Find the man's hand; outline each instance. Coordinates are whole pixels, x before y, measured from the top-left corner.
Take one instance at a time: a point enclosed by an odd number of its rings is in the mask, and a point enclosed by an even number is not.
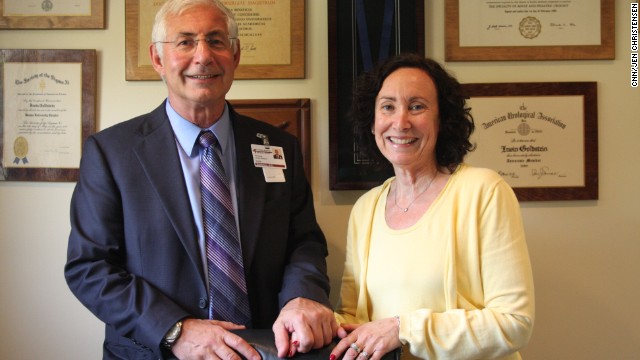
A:
[[[211,320],[185,319],[183,322],[182,333],[172,348],[172,351],[177,358],[182,359],[212,359],[241,360],[239,354],[249,360],[260,360],[261,358],[257,351],[242,338],[228,331],[229,330],[243,329],[245,327],[228,322]]]
[[[321,304],[311,300],[303,298],[295,298],[287,303],[281,311],[272,328],[274,333],[276,347],[280,358],[291,357],[297,352],[305,353],[313,349],[317,349],[329,344],[336,335],[338,326],[332,310]]]

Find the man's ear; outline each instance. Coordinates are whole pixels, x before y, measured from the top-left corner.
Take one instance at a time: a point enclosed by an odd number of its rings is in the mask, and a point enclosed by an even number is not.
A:
[[[234,55],[234,61],[235,67],[237,70],[237,66],[238,68],[240,62],[240,58],[241,48],[240,39],[236,39],[235,41],[237,46],[236,51]]]
[[[164,73],[164,67],[162,63],[162,60],[157,50],[156,45],[155,43],[151,43],[149,47],[149,51],[152,64],[156,72],[162,77],[163,77]]]

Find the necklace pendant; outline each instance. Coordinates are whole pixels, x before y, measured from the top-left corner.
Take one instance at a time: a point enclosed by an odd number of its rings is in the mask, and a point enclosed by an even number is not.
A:
[[[406,212],[404,213],[408,212],[409,208],[402,208],[403,212]]]

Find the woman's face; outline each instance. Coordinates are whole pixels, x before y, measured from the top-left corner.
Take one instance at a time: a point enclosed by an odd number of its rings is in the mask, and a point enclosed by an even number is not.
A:
[[[439,117],[438,98],[435,85],[430,77],[422,70],[415,68],[400,68],[389,75],[384,81],[375,102],[375,120],[373,129],[377,145],[383,155],[388,160],[396,167],[420,167],[435,161],[435,149],[439,128]]]

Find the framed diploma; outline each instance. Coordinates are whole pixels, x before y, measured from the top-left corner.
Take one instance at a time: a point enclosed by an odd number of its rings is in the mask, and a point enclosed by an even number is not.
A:
[[[387,179],[393,173],[377,172],[369,170],[368,159],[359,158],[348,115],[351,105],[352,90],[357,78],[361,73],[372,69],[376,62],[403,52],[413,52],[424,54],[424,0],[328,0],[329,67],[330,181],[330,190],[354,190],[369,189]]]
[[[96,50],[40,50],[0,49],[0,152],[2,156],[0,167],[0,180],[18,181],[77,181],[82,144],[90,134],[95,133],[96,57]]]
[[[234,14],[238,25],[241,50],[241,62],[235,74],[235,79],[272,79],[305,78],[305,0],[258,1],[240,0],[221,0]],[[125,0],[126,80],[161,80],[151,65],[148,46],[151,42],[151,31],[156,13],[166,0],[149,1]]]
[[[521,83],[463,84],[464,93],[469,97],[468,104],[471,108],[476,127],[471,140],[478,147],[464,160],[472,165],[494,169],[512,186],[519,200],[525,201],[544,200],[593,200],[598,198],[597,84],[593,82],[561,82],[557,83]]]
[[[105,0],[0,0],[0,29],[101,29],[105,28],[105,17],[104,8]]]
[[[615,37],[614,24],[615,0],[482,0],[445,0],[445,16],[446,20],[445,39],[445,57],[447,61],[498,60],[566,60],[589,59],[615,59]]]

